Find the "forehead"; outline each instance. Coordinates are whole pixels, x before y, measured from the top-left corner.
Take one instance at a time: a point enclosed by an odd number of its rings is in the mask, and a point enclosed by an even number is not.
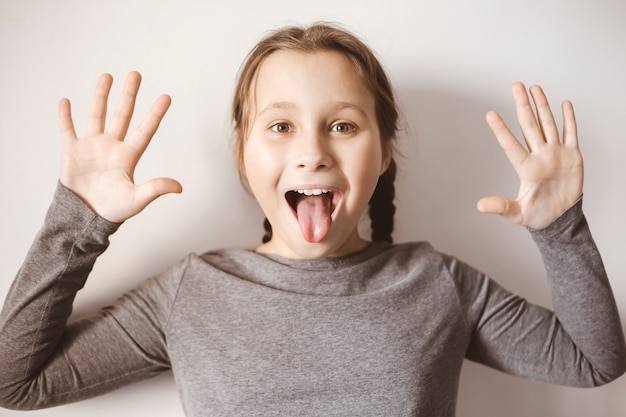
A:
[[[301,52],[297,51],[277,51],[268,56],[259,68],[252,89],[251,104],[257,111],[273,103],[290,103],[296,106],[305,105],[334,105],[339,102],[347,103],[363,108],[364,112],[374,108],[374,98],[356,66],[345,54],[334,51]]]

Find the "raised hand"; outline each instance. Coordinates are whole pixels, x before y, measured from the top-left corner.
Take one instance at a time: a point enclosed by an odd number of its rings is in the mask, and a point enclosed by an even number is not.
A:
[[[98,80],[91,106],[85,137],[81,139],[77,137],[72,119],[69,99],[62,99],[59,104],[59,123],[62,139],[62,160],[60,182],[77,195],[99,215],[112,222],[121,222],[137,214],[156,198],[166,193],[179,193],[183,190],[179,182],[169,178],[154,178],[139,186],[134,183],[134,169],[156,131],[171,102],[170,96],[161,95],[155,102],[136,130],[127,139],[126,136],[133,113],[137,94],[141,81],[141,75],[132,71],[127,78],[114,115],[107,129],[105,125],[108,99],[113,79],[109,74],[102,75]]]
[[[480,200],[477,205],[478,211],[502,215],[517,224],[536,229],[540,229],[548,225],[575,202],[582,195],[583,177],[583,164],[578,145],[577,130],[572,102],[566,101],[562,103],[563,121],[563,137],[561,138],[545,95],[539,86],[530,87],[530,91],[536,110],[536,115],[531,106],[529,97],[523,84],[515,83],[512,87],[512,93],[517,111],[517,117],[526,143],[526,147],[516,138],[498,114],[492,111],[486,114],[486,120],[520,179],[520,186],[517,199],[513,200],[502,197],[487,197]]]

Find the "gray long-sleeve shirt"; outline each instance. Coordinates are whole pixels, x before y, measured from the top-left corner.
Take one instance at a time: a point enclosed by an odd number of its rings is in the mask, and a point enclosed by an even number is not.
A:
[[[531,232],[542,254],[552,290],[555,314],[512,294],[476,270],[454,258],[436,251],[428,243],[369,244],[365,249],[345,257],[316,260],[292,260],[241,250],[224,250],[189,256],[90,318],[66,325],[75,294],[83,285],[95,261],[108,245],[108,237],[119,227],[95,215],[66,188],[59,186],[46,220],[12,286],[0,316],[0,406],[25,409],[52,406],[97,395],[172,368],[187,416],[322,416],[454,416],[461,363],[465,357],[513,374],[559,384],[595,386],[621,376],[626,366],[626,353],[619,317],[605,271],[583,215],[580,201],[545,229]]]

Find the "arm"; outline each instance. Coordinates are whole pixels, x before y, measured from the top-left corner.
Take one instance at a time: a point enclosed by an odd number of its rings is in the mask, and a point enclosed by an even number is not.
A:
[[[114,305],[88,318],[66,325],[76,293],[82,288],[97,258],[108,247],[109,237],[119,226],[96,215],[65,187],[59,185],[43,225],[13,283],[0,315],[0,407],[25,410],[52,406],[87,398],[104,393],[134,381],[151,376],[169,367],[162,331],[172,295],[176,290],[156,285],[152,289],[128,294]],[[155,296],[155,290],[170,289]]]
[[[495,196],[479,200],[478,210],[502,215],[514,222],[528,227],[541,252],[551,288],[555,314],[508,293],[489,280],[483,279],[473,292],[476,334],[468,356],[512,373],[558,383],[587,386],[605,383],[621,375],[626,368],[626,350],[617,308],[601,258],[582,212],[583,165],[579,149],[573,108],[570,102],[563,102],[564,133],[561,140],[545,95],[537,85],[530,90],[538,114],[534,113],[524,86],[517,82],[512,88],[519,121],[527,147],[523,147],[496,113],[489,112],[486,119],[520,178],[520,188],[517,201]]]
[[[452,259],[449,268],[458,288],[462,306],[469,324],[473,330],[472,339],[467,354],[468,358],[514,375],[564,385],[587,387],[602,385],[622,375],[626,368],[626,348],[616,305],[600,256],[582,212],[582,200],[580,200],[543,230],[531,230],[531,235],[539,247],[545,266],[552,293],[554,312],[533,304],[505,290],[493,281],[464,264]]]
[[[113,307],[90,318],[67,326],[75,294],[83,285],[97,258],[108,247],[108,237],[119,227],[119,223],[141,211],[148,203],[164,193],[181,191],[180,183],[169,179],[156,179],[142,185],[135,185],[132,180],[135,166],[156,130],[169,105],[169,97],[163,96],[157,100],[134,134],[125,139],[140,81],[139,73],[130,73],[123,94],[108,131],[104,131],[106,104],[112,80],[108,75],[102,76],[97,85],[85,139],[78,139],[75,134],[67,100],[62,100],[59,109],[63,146],[63,157],[60,183],[42,229],[36,238],[12,286],[0,315],[0,406],[27,409],[54,405],[76,400],[108,391],[118,386],[153,374],[168,367],[161,326],[166,320],[159,316],[159,308],[167,309],[167,302],[152,300],[148,292],[130,294]]]

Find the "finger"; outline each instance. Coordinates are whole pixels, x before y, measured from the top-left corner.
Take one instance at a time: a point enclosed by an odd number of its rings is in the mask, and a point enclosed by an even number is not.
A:
[[[167,95],[161,95],[155,102],[148,113],[141,122],[137,129],[133,133],[126,143],[133,148],[141,155],[148,145],[153,136],[157,130],[161,122],[171,103],[171,98]]]
[[[545,143],[544,139],[533,110],[526,90],[523,84],[519,82],[513,84],[512,89],[512,93],[517,113],[518,121],[528,148],[532,151]]]
[[[109,74],[102,74],[97,83],[91,105],[87,126],[86,136],[91,136],[102,133],[104,132],[108,97],[113,80],[112,76]]]
[[[565,101],[562,103],[563,123],[563,144],[566,146],[578,148],[579,144],[578,139],[577,125],[573,105],[570,101]]]
[[[60,100],[58,109],[59,119],[59,127],[61,135],[62,140],[64,143],[73,140],[77,138],[71,114],[71,106],[70,101],[66,98]]]
[[[135,106],[136,98],[141,82],[141,75],[137,72],[132,72],[127,76],[122,93],[116,108],[115,113],[110,123],[108,131],[111,135],[119,140],[123,140],[127,132]]]
[[[142,210],[149,204],[157,198],[163,195],[171,193],[182,193],[182,185],[176,180],[169,178],[156,178],[138,186],[135,201],[135,209],[137,213]]]
[[[480,212],[499,215],[517,224],[523,224],[523,218],[519,204],[515,201],[501,197],[486,197],[479,200],[477,204],[477,208]]]
[[[530,92],[536,109],[540,127],[544,138],[547,143],[560,143],[559,133],[551,110],[547,99],[541,87],[537,85],[530,88]]]
[[[509,129],[498,113],[491,111],[486,114],[486,120],[489,126],[496,137],[500,145],[511,164],[516,168],[527,158],[528,154],[526,150]]]

